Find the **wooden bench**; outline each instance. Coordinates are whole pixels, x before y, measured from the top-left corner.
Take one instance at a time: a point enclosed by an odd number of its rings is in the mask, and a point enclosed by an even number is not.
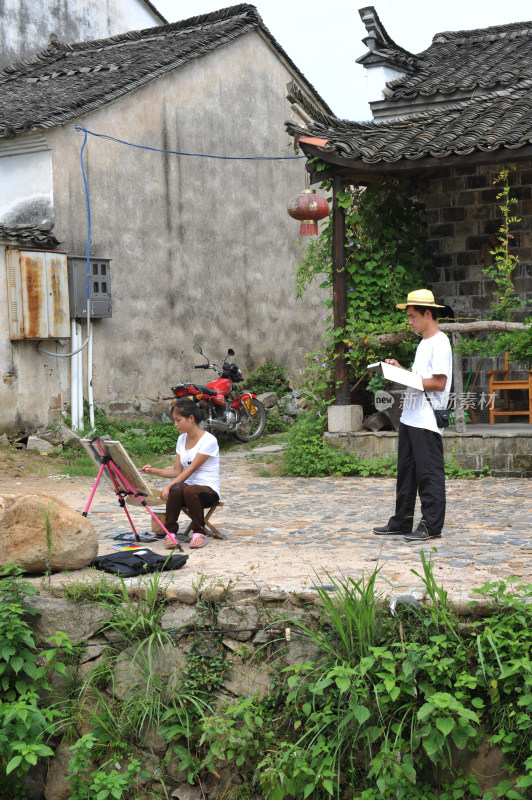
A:
[[[509,416],[521,416],[528,415],[529,421],[532,425],[532,369],[528,369],[528,379],[515,380],[510,378],[509,355],[509,351],[505,352],[504,368],[500,370],[487,370],[486,373],[489,377],[489,393],[491,397],[497,390],[502,390],[504,397],[504,406],[501,408],[490,407],[490,424],[494,424],[496,416],[503,416],[506,423],[509,422]],[[519,410],[510,409],[510,401],[509,392],[515,390],[528,391],[528,408],[524,408]],[[495,407],[495,399],[491,402]],[[503,376],[498,379],[494,376]]]

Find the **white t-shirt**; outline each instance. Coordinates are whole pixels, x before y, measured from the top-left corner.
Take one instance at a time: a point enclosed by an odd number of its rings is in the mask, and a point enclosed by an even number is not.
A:
[[[176,448],[176,452],[179,457],[183,469],[188,468],[199,453],[209,456],[205,462],[187,479],[183,482],[193,485],[203,485],[208,486],[220,496],[219,463],[219,448],[217,440],[212,434],[205,431],[193,448],[187,449],[186,444],[187,434],[181,434],[178,438]]]
[[[418,346],[411,371],[420,375],[423,380],[438,375],[447,375],[445,390],[441,392],[427,392],[434,407],[438,409],[447,407],[452,378],[452,353],[449,339],[445,333],[441,331],[426,339],[422,339]],[[404,424],[414,427],[427,429],[441,434],[443,429],[438,428],[432,408],[422,391],[407,386],[403,399],[403,410],[400,420]]]

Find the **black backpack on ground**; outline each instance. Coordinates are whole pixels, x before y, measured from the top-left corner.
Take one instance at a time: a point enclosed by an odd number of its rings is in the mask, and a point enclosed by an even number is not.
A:
[[[148,549],[113,553],[99,556],[91,561],[91,566],[109,573],[120,575],[120,577],[132,577],[164,570],[168,571],[180,569],[188,559],[188,555],[180,554],[170,554],[166,556],[160,555]]]

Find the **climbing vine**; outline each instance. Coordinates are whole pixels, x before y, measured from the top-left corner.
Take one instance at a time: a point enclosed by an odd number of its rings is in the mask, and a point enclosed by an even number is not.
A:
[[[497,288],[491,305],[493,319],[509,320],[514,318],[515,311],[523,307],[523,302],[516,293],[513,278],[513,274],[519,262],[518,255],[510,252],[511,241],[514,237],[510,230],[510,225],[521,221],[521,219],[511,213],[512,207],[519,201],[510,195],[509,174],[516,169],[515,164],[507,164],[492,183],[502,185],[496,200],[500,201],[500,209],[502,213],[502,222],[497,235],[498,244],[490,252],[494,259],[493,264],[483,270],[483,273],[489,275],[495,282]]]
[[[346,257],[347,311],[345,328],[334,329],[332,314],[332,224],[330,218],[317,239],[309,244],[298,266],[296,276],[296,293],[298,298],[313,280],[321,279],[320,288],[327,290],[325,321],[326,334],[319,348],[308,356],[305,377],[306,386],[321,397],[332,399],[333,389],[332,378],[335,344],[343,340],[347,350],[346,359],[353,378],[361,377],[368,363],[385,357],[389,354],[372,339],[378,334],[407,329],[404,313],[397,310],[396,303],[403,301],[409,291],[429,284],[429,262],[426,245],[427,235],[422,213],[423,207],[405,182],[394,180],[384,183],[375,183],[366,188],[346,188],[338,194],[338,202],[345,212],[346,226]],[[416,344],[408,341],[394,348],[394,357],[408,359]]]
[[[497,198],[502,217],[502,222],[497,235],[498,244],[490,252],[494,259],[492,264],[482,271],[494,280],[496,287],[491,305],[492,310],[491,319],[500,320],[513,320],[517,311],[523,309],[524,301],[517,295],[514,283],[514,273],[519,261],[518,254],[510,252],[514,236],[510,228],[512,224],[520,222],[521,218],[512,213],[512,207],[518,203],[517,198],[511,197],[509,174],[516,169],[515,165],[507,163],[492,183],[501,185]],[[457,347],[457,352],[462,355],[494,356],[508,351],[512,351],[512,359],[515,363],[532,364],[532,316],[523,321],[528,327],[524,330],[517,330],[484,337],[472,337],[464,338]]]

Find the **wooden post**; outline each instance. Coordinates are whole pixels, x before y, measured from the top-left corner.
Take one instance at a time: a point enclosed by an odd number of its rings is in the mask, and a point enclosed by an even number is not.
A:
[[[333,298],[333,311],[334,329],[345,328],[347,309],[347,295],[345,237],[345,212],[338,202],[338,194],[343,188],[343,179],[338,175],[333,178],[332,185],[333,198],[332,205],[332,240]],[[336,342],[335,347],[335,383],[336,405],[351,405],[351,399],[347,365],[345,361],[345,342]]]
[[[452,333],[453,357],[453,368],[454,390],[456,399],[455,408],[455,424],[457,433],[466,433],[465,413],[464,406],[459,402],[463,395],[463,381],[461,357],[456,352],[455,348],[458,346],[461,339],[461,333]]]

